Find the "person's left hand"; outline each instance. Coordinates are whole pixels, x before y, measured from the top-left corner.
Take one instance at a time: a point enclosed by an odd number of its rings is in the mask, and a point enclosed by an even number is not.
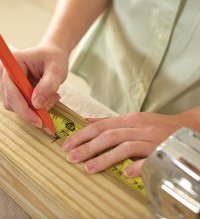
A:
[[[85,168],[88,173],[97,173],[119,162],[128,158],[133,158],[138,160],[125,169],[125,174],[130,177],[134,177],[140,175],[141,168],[145,160],[144,158],[148,156],[153,150],[156,147],[170,135],[178,129],[184,126],[191,127],[191,117],[189,117],[183,113],[176,115],[166,115],[144,112],[137,113],[131,113],[124,116],[100,119],[89,119],[90,125],[89,125],[73,135],[63,144],[63,148],[69,152],[67,155],[67,160],[72,163],[77,163],[85,160]]]

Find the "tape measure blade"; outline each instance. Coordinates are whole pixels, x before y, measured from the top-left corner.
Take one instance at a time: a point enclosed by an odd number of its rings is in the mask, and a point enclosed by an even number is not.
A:
[[[66,139],[71,135],[82,128],[88,125],[90,123],[87,121],[79,115],[72,110],[61,103],[59,101],[59,105],[58,103],[55,108],[54,108],[50,111],[50,115],[53,121],[54,125],[56,129],[56,132],[58,139],[55,140],[61,139],[65,140]],[[113,176],[118,180],[127,185],[131,188],[143,195],[146,196],[146,192],[144,186],[144,184],[141,177],[131,178],[126,177],[123,173],[124,169],[129,165],[133,163],[134,162],[130,159],[126,159],[128,160],[123,161],[118,164],[111,167],[106,170],[106,173]]]

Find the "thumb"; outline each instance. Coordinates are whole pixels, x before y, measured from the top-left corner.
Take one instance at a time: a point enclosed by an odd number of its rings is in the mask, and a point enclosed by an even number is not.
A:
[[[48,105],[53,104],[51,103],[55,98],[55,96],[57,92],[60,85],[64,80],[66,78],[64,74],[58,74],[56,73],[58,72],[50,70],[52,71],[48,71],[48,73],[44,73],[44,74],[34,89],[32,96],[32,103],[34,107],[38,109],[48,107]]]

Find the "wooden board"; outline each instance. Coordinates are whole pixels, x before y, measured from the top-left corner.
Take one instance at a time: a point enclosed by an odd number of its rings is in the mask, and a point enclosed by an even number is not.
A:
[[[92,218],[103,219],[112,218],[116,219],[153,218],[147,208],[147,204],[146,200],[126,186],[121,184],[110,176],[103,173],[90,176],[84,172],[82,165],[71,165],[65,160],[66,154],[57,142],[52,143],[52,139],[45,135],[42,131],[24,123],[16,117],[14,113],[6,112],[0,104],[0,187],[4,190],[33,218],[75,218],[73,219],[83,218],[87,219]]]

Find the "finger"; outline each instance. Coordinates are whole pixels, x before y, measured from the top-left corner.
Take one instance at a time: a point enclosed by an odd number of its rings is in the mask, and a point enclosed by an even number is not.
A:
[[[141,176],[142,170],[142,168],[146,159],[140,159],[142,160],[138,160],[136,161],[125,169],[124,173],[127,177],[131,178],[139,176]]]
[[[12,107],[12,110],[16,112],[19,117],[27,122],[32,124],[40,128],[42,127],[42,122],[35,112],[34,112],[29,108],[28,104],[18,89],[9,77],[7,72],[4,69],[3,73],[2,82],[3,80],[4,94],[4,100],[5,104]]]
[[[152,145],[148,142],[134,141],[136,142],[125,142],[121,144],[115,148],[109,151],[104,153],[93,159],[87,162],[86,162],[85,166],[88,172],[91,173],[95,173],[103,170],[113,165],[114,164],[131,157],[142,157],[146,156],[152,151],[151,146]],[[82,150],[79,150],[79,148],[75,149],[69,153],[68,152],[67,159],[69,161],[75,163],[88,159],[87,156],[87,152]]]
[[[71,151],[73,150],[72,154],[79,154],[79,158],[81,162],[82,161],[90,158],[104,151],[114,147],[121,144],[124,148],[123,150],[129,151],[130,152],[133,148],[135,143],[134,141],[138,142],[143,141],[145,142],[145,135],[140,129],[134,128],[125,128],[121,129],[114,129],[106,131],[101,134],[92,140],[86,143],[79,146],[74,149],[74,147],[72,148],[65,148],[66,150]],[[71,158],[69,161],[72,161],[71,155],[71,153],[68,154],[69,159]],[[144,152],[149,153],[148,149]],[[149,146],[153,143],[149,142]],[[124,142],[128,142],[126,144],[122,143]],[[130,155],[131,157],[131,154],[127,155],[129,156]],[[119,147],[121,146],[117,146],[117,148]]]
[[[51,103],[52,99],[51,98],[56,94],[58,89],[60,85],[65,79],[66,77],[64,73],[62,75],[56,68],[52,68],[52,67],[47,69],[42,77],[36,86],[33,92],[32,98],[32,102],[35,108],[43,108],[47,106]]]
[[[0,77],[0,96],[1,100],[3,103],[4,108],[9,111],[13,111],[12,108],[5,99],[4,90],[2,82],[2,77]]]
[[[1,88],[3,103],[5,109],[9,111],[13,111],[11,106],[10,105],[7,97],[5,87],[7,86],[3,83],[6,83],[7,80],[3,78],[5,78],[4,75],[9,73],[6,72],[6,70],[3,66],[1,78]],[[9,87],[9,84],[8,85]]]
[[[3,99],[4,96],[4,93],[2,81],[3,71],[3,66],[0,60],[0,97],[3,102],[4,97]]]
[[[3,102],[4,106],[4,107],[6,110],[13,111],[11,106],[7,103],[9,102],[5,100],[4,88],[2,79],[4,70],[6,73],[6,70],[1,62],[0,63],[0,97]],[[24,64],[20,62],[19,63],[19,64],[23,70],[23,71],[27,76],[28,72],[28,71],[25,65],[26,64]]]
[[[0,81],[2,82],[3,70],[4,67],[3,66],[0,60]],[[0,89],[2,87],[2,83],[0,85]]]
[[[113,129],[126,127],[126,122],[125,124],[124,120],[122,116],[120,117],[115,117],[101,120],[91,124],[84,128],[79,131],[78,132],[71,136],[64,142],[63,147],[67,149],[76,147],[94,138],[99,135],[103,132],[107,130]]]
[[[106,117],[102,118],[86,118],[87,121],[91,123],[92,123],[105,119],[109,118],[110,117]]]
[[[0,63],[0,98],[2,102],[4,99],[4,91],[2,82],[3,70],[3,66],[1,62]]]

